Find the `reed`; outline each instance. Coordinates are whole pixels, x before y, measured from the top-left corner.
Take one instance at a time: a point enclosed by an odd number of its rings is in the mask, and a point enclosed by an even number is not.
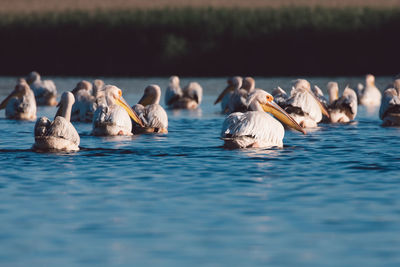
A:
[[[35,13],[27,15],[21,14],[6,14],[0,17],[0,74],[24,74],[33,69],[50,74],[67,75],[168,75],[175,73],[183,75],[225,75],[238,74],[247,75],[355,75],[370,72],[377,74],[392,74],[398,71],[399,56],[397,38],[400,27],[400,8],[394,8],[334,8],[284,7],[282,8],[243,9],[235,8],[171,8],[116,11],[82,11]]]

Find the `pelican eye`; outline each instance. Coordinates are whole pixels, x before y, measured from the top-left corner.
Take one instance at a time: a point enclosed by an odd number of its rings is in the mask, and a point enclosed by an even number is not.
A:
[[[122,90],[118,90],[118,96],[121,97],[122,95]]]
[[[268,97],[266,97],[268,102],[270,102],[274,100],[273,96],[269,95],[266,96]]]

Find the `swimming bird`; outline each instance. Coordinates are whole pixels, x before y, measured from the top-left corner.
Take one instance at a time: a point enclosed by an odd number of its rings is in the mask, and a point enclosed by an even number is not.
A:
[[[246,77],[243,79],[239,76],[235,76],[230,79],[230,83],[228,83],[228,87],[221,93],[217,99],[214,104],[218,103],[220,101],[225,99],[226,95],[229,95],[229,99],[227,103],[227,107],[225,109],[225,113],[242,112],[246,112],[248,109],[246,102],[248,95],[255,90],[255,80],[251,77]]]
[[[271,93],[271,94],[274,98],[274,102],[280,106],[281,108],[285,108],[287,99],[289,98],[287,94],[282,88],[278,86],[278,87],[274,89]]]
[[[224,141],[224,146],[228,148],[268,147],[283,147],[284,128],[280,121],[290,127],[305,134],[305,130],[287,113],[273,101],[273,96],[259,88],[249,95],[247,100],[250,111],[243,113],[239,112],[231,113],[225,120],[222,126],[221,137]],[[265,112],[270,113],[275,116],[278,120],[277,120]]]
[[[357,92],[360,106],[361,105],[375,107],[379,106],[381,104],[381,100],[382,96],[380,91],[375,85],[375,78],[372,74],[368,74],[367,76],[366,74],[366,82],[365,88],[362,84],[358,84],[358,92]]]
[[[314,94],[311,90],[310,84],[307,80],[301,79],[297,79],[294,84],[291,91],[291,95],[286,102],[285,107],[285,111],[289,113],[298,124],[305,128],[316,127],[318,123],[322,120],[322,115],[329,117],[329,113],[320,101]]]
[[[327,85],[329,97],[329,105],[328,110],[329,114],[330,122],[335,123],[346,123],[354,120],[357,114],[357,96],[355,91],[347,86],[344,90],[342,95],[339,99],[339,88],[337,82],[329,82]]]
[[[382,98],[382,102],[380,107],[379,116],[382,121],[383,119],[383,126],[400,126],[400,79],[396,79],[393,84],[395,88],[390,88],[385,90]]]
[[[101,92],[105,91],[103,89],[105,85],[104,81],[99,79],[97,79],[93,81],[92,86],[92,94],[96,99],[100,97]]]
[[[35,142],[33,146],[34,149],[45,151],[52,150],[75,151],[79,151],[80,138],[75,128],[70,122],[72,106],[75,100],[73,94],[70,92],[64,92],[61,97],[58,110],[52,123],[47,117],[42,117],[37,120],[34,130]]]
[[[97,108],[96,98],[93,94],[93,87],[91,83],[87,81],[83,80],[78,83],[75,88],[71,91],[74,95],[75,99],[75,102],[72,108],[71,121],[92,122],[94,113]]]
[[[229,107],[228,107],[231,95],[232,95],[235,88],[234,89],[233,81],[235,78],[235,77],[239,77],[242,78],[240,76],[237,76],[229,78],[228,77],[227,83],[228,85],[227,86],[218,97],[214,103],[214,105],[215,105],[220,102],[221,102],[221,107],[222,113],[229,113]]]
[[[168,119],[167,114],[163,108],[159,103],[161,95],[161,88],[157,85],[153,84],[145,87],[144,93],[142,97],[137,104],[132,107],[140,119],[144,126],[144,128],[136,123],[133,123],[133,133],[168,133]]]
[[[175,109],[188,109],[192,110],[197,108],[201,104],[203,92],[203,90],[199,83],[195,82],[191,82],[186,86],[182,90],[179,84],[181,82],[177,76],[170,76],[170,83],[166,90],[165,101],[166,105],[170,108]]]
[[[122,96],[122,90],[115,86],[111,85],[107,85],[103,88],[104,92],[103,95],[97,100],[98,106],[93,118],[93,128],[92,133],[93,135],[102,136],[127,135],[132,135],[132,125],[131,118],[138,124],[143,127],[144,127],[142,122],[137,115],[131,108],[127,103]]]
[[[53,81],[51,80],[44,80],[42,81],[40,76],[38,72],[33,71],[27,76],[26,80],[27,82],[30,86],[34,93],[37,105],[40,106],[56,106],[57,104],[57,92],[56,87]]]
[[[0,110],[6,108],[5,112],[6,118],[10,119],[23,120],[36,120],[36,103],[34,94],[24,79],[19,79],[17,84],[14,89],[0,104]]]

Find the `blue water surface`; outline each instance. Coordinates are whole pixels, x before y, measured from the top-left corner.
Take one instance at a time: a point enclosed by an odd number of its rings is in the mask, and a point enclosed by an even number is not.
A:
[[[213,102],[226,85],[226,78],[183,78],[182,84],[195,80],[204,86],[204,101],[198,111],[169,111],[169,134],[103,138],[90,136],[91,124],[73,123],[81,136],[81,151],[74,153],[36,153],[32,151],[34,122],[21,122],[4,119],[4,110],[0,115],[0,266],[274,266],[400,266],[400,128],[381,128],[377,110],[370,110],[360,107],[356,122],[348,125],[323,125],[305,135],[290,131],[286,132],[283,149],[256,149],[224,150],[219,135],[224,116]],[[132,104],[138,101],[146,85],[157,82],[165,91],[169,78],[103,78],[107,83],[114,84],[123,89],[125,99]],[[277,84],[288,90],[292,78],[256,78],[257,86],[270,92]],[[309,80],[323,87],[330,80],[337,80],[342,90],[347,83],[353,86],[363,77],[314,78]],[[53,77],[59,92],[71,90],[82,77]],[[1,101],[15,85],[16,77],[2,77],[0,81],[0,95]],[[54,107],[39,107],[37,116],[53,117],[56,111]],[[378,87],[383,88],[390,81],[389,77],[377,78]]]

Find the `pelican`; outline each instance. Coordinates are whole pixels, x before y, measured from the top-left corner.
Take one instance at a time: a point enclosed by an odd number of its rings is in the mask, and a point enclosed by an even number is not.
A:
[[[57,92],[56,87],[53,81],[51,80],[44,80],[42,81],[40,76],[38,72],[33,71],[27,76],[26,80],[28,84],[29,84],[35,95],[37,105],[42,106],[56,106],[57,104]]]
[[[93,91],[92,89],[92,94],[96,99],[100,97],[101,93],[99,92],[102,92],[105,85],[104,81],[99,79],[95,79],[97,80],[94,80],[92,85]]]
[[[378,107],[381,103],[381,97],[382,99],[381,93],[377,87],[375,85],[375,78],[372,74],[368,74],[367,76],[366,74],[366,84],[365,88],[362,84],[358,84],[358,94],[359,104],[362,105],[367,106]]]
[[[224,141],[224,146],[228,148],[270,147],[283,147],[284,128],[283,125],[270,115],[264,112],[270,113],[273,115],[280,121],[290,127],[305,134],[305,130],[287,113],[273,101],[272,95],[262,90],[258,89],[248,96],[247,102],[250,110],[244,113],[239,112],[231,113],[225,120],[222,127],[221,137]]]
[[[98,136],[128,135],[132,135],[132,125],[131,118],[137,123],[144,128],[143,124],[136,114],[126,102],[122,96],[122,91],[117,87],[112,85],[108,85],[103,88],[105,94],[98,99],[98,107],[94,115],[93,120],[93,127],[92,134]]]
[[[226,99],[226,96],[229,96],[229,100],[224,111],[225,113],[242,112],[246,112],[248,109],[246,102],[247,96],[255,90],[255,80],[251,77],[245,77],[243,80],[241,76],[236,76],[231,78],[226,89],[221,93],[217,99],[214,104],[216,104],[220,101]]]
[[[185,86],[183,90],[180,87],[179,82],[179,78],[176,76],[170,76],[170,83],[167,88],[165,98],[165,102],[169,108],[176,109],[190,109],[192,110],[197,108],[200,104],[202,100],[203,88],[196,82],[191,82],[186,86]]]
[[[91,122],[93,119],[93,114],[97,108],[96,97],[91,93],[93,92],[92,85],[90,82],[83,80],[77,84],[75,88],[71,91],[74,95],[76,101],[73,106],[72,109],[71,121]]]
[[[6,118],[10,119],[23,120],[36,120],[36,103],[33,91],[31,90],[29,86],[24,79],[19,79],[17,84],[14,89],[0,104],[0,110],[6,108],[5,112]]]
[[[278,87],[274,89],[271,93],[271,94],[274,98],[274,102],[278,104],[281,108],[285,108],[287,99],[288,99],[288,95],[287,94],[282,88],[278,86]]]
[[[330,122],[335,123],[346,123],[354,120],[357,114],[357,96],[354,90],[346,86],[346,87],[341,97],[339,99],[339,88],[337,82],[329,82],[327,86],[328,90],[329,98],[329,109],[328,107]]]
[[[293,88],[292,89],[290,98],[286,102],[285,109],[294,119],[298,124],[305,128],[316,127],[318,123],[322,120],[322,115],[329,117],[329,114],[326,109],[317,97],[312,93],[310,84],[307,80],[301,79],[296,80]]]
[[[394,88],[390,88],[384,91],[379,113],[380,119],[383,120],[383,126],[400,126],[400,79],[394,80]]]
[[[142,122],[144,127],[140,126],[134,122],[133,126],[133,133],[168,133],[168,119],[167,114],[163,108],[159,103],[161,95],[161,90],[159,86],[153,84],[146,87],[144,93],[142,97],[137,104],[132,107]]]
[[[218,97],[214,103],[214,105],[215,105],[220,102],[221,102],[221,108],[223,113],[229,113],[229,107],[228,107],[231,95],[232,95],[234,90],[233,79],[236,77],[232,77],[227,80],[227,86],[223,91]],[[240,76],[235,76],[238,77]]]
[[[316,85],[315,84],[312,90],[313,93],[319,101],[323,106],[326,110],[328,108],[329,104],[329,102],[325,97],[322,90]]]
[[[46,151],[50,150],[79,151],[80,138],[75,128],[70,122],[72,106],[75,100],[73,94],[70,92],[64,92],[61,97],[58,110],[52,123],[47,117],[42,117],[37,120],[34,130],[35,142],[33,146],[34,149]]]

